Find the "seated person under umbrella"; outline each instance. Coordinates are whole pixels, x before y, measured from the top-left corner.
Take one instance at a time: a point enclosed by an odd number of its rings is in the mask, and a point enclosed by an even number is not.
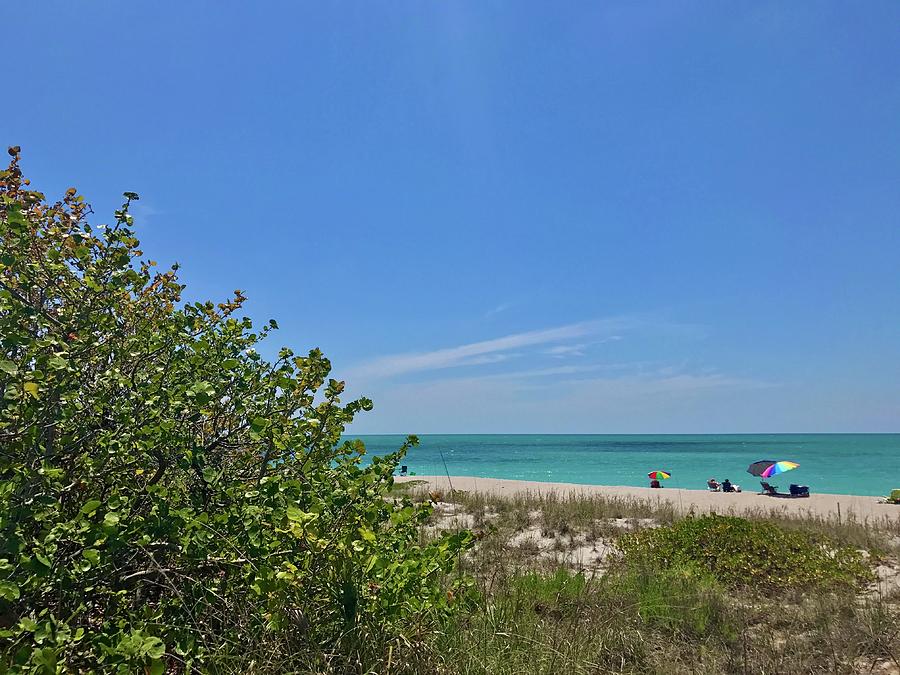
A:
[[[650,488],[661,488],[662,486],[659,479],[668,479],[671,475],[669,472],[661,470],[656,470],[648,473],[648,477],[651,479],[650,484]]]

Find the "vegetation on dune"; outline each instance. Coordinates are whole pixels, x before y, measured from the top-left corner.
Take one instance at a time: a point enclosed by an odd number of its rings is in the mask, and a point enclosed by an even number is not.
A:
[[[684,519],[671,526],[644,530],[621,538],[618,543],[627,564],[665,570],[681,568],[714,575],[716,579],[731,587],[771,590],[839,583],[854,585],[873,580],[872,574],[863,556],[857,549],[799,530],[787,530],[774,523],[714,514]]]
[[[433,670],[450,673],[686,673],[696,674],[797,672],[830,673],[893,672],[900,668],[900,595],[889,586],[859,586],[871,576],[870,567],[854,547],[858,541],[882,542],[893,536],[897,522],[875,521],[840,527],[811,516],[734,518],[710,517],[706,526],[695,527],[699,518],[681,517],[666,508],[656,512],[653,501],[585,496],[453,494],[447,515],[432,514],[432,532],[469,522],[482,534],[475,549],[464,557],[464,569],[477,580],[477,590],[463,611],[449,614],[436,653],[440,659]],[[792,542],[799,533],[817,557],[821,543],[832,551],[851,546],[853,562],[839,573],[815,578],[794,577],[795,583],[731,584],[697,554],[663,562],[644,555],[652,537],[668,537],[676,530],[684,548],[695,545],[713,556],[726,555],[706,528],[725,522],[723,537],[736,546],[746,529],[772,537],[764,544],[751,544],[734,565],[753,558],[763,567],[769,547]],[[805,569],[812,559],[807,545],[796,551],[788,545],[780,564]],[[638,555],[625,556],[615,543],[635,540]],[[523,546],[517,544],[527,532],[542,540],[541,545]],[[608,551],[608,558],[597,563],[597,551]],[[556,557],[569,549],[571,557]]]
[[[274,321],[259,329],[237,314],[245,298],[238,290],[228,302],[184,302],[175,267],[160,273],[142,256],[128,206],[139,197],[129,192],[111,227],[89,225],[86,201],[71,188],[60,202],[50,203],[21,176],[18,148],[11,148],[12,162],[0,178],[0,668],[45,673],[81,671],[163,672],[165,667],[228,671],[362,669],[421,651],[415,644],[450,603],[446,575],[471,538],[465,531],[420,545],[417,531],[429,508],[389,495],[394,469],[407,447],[363,467],[361,442],[340,442],[344,426],[372,404],[364,399],[341,403],[343,383],[328,379],[330,364],[317,349],[301,357],[284,348],[271,363],[255,350],[276,325]]]
[[[900,654],[900,609],[882,596],[860,598],[843,588],[804,595],[781,594],[776,597],[734,595],[710,577],[667,571],[590,576],[562,568],[555,571],[523,572],[507,568],[497,574],[490,594],[466,611],[450,614],[437,649],[438,660],[431,672],[478,674],[614,673],[703,674],[799,673],[844,674],[897,671]]]

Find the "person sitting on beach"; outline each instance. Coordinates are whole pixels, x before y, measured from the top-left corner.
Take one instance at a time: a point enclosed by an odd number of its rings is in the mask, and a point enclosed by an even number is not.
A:
[[[710,478],[707,482],[708,488],[710,491],[714,491],[718,492],[721,488],[721,484],[717,482],[714,478]]]
[[[662,486],[659,480],[657,479],[652,479],[650,483],[650,488],[662,488]]]
[[[735,489],[730,480],[726,478],[721,485],[722,491],[725,492],[734,492]]]

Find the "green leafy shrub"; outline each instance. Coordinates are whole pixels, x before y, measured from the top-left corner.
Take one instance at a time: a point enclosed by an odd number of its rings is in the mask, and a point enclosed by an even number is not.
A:
[[[749,520],[732,516],[706,515],[682,520],[671,526],[644,530],[621,538],[618,543],[627,564],[636,567],[663,569],[691,568],[712,574],[722,583],[730,587],[756,588],[762,591],[831,584],[853,585],[871,580],[872,574],[862,554],[854,548],[842,546],[823,537],[797,530],[787,530],[772,522]]]
[[[342,404],[343,383],[328,379],[330,364],[317,349],[301,357],[284,348],[271,363],[255,350],[276,323],[258,329],[237,314],[245,298],[239,290],[226,303],[184,302],[175,267],[160,273],[141,255],[128,205],[139,197],[130,192],[112,227],[93,227],[85,221],[90,210],[74,188],[52,205],[22,178],[17,148],[11,148],[12,162],[0,180],[0,670],[162,672],[164,668],[312,670],[364,669],[416,640],[431,617],[447,610],[452,597],[441,581],[472,538],[466,531],[420,546],[417,531],[428,509],[389,495],[393,471],[408,446],[364,466],[362,442],[341,440],[342,431],[358,412],[372,409],[367,398]]]

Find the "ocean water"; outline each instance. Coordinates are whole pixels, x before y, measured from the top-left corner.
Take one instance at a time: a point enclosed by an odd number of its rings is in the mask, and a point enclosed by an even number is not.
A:
[[[808,484],[813,492],[867,495],[883,495],[900,486],[900,434],[754,434],[747,435],[420,435],[420,445],[410,451],[404,463],[418,475],[439,475],[448,472],[453,475],[604,485],[648,486],[648,471],[664,470],[673,474],[664,486],[703,489],[708,478],[714,477],[720,481],[726,478],[751,490],[759,490],[759,479],[746,473],[748,464],[761,459],[797,461],[801,467],[769,481],[785,490],[790,483]],[[361,436],[371,454],[385,454],[396,449],[403,442],[404,436]]]

